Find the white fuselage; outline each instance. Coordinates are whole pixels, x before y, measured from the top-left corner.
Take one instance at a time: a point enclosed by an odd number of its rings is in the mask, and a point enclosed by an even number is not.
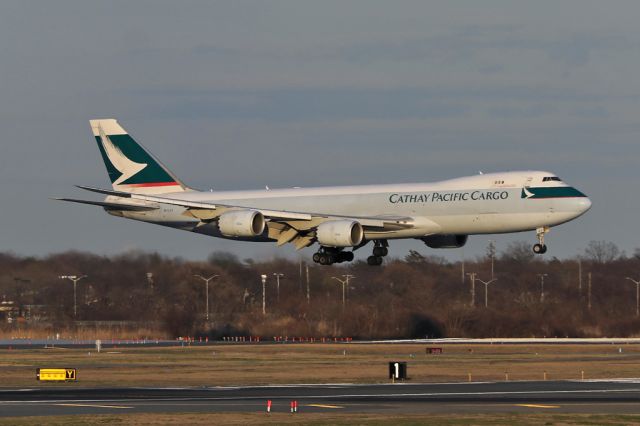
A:
[[[413,219],[413,228],[382,232],[369,229],[364,233],[367,239],[384,239],[415,238],[436,234],[458,234],[462,235],[517,232],[555,226],[571,220],[585,213],[591,207],[591,201],[583,194],[562,182],[553,173],[538,171],[523,171],[485,174],[431,183],[415,183],[380,185],[278,189],[208,192],[192,191],[163,195],[186,201],[225,204],[241,207],[356,217],[408,217]],[[185,207],[159,203],[159,210],[144,212],[111,212],[116,215],[215,236],[222,237],[215,223],[204,224],[186,213]],[[269,240],[264,235],[249,240],[260,241]],[[108,200],[117,202],[119,198],[110,196]]]

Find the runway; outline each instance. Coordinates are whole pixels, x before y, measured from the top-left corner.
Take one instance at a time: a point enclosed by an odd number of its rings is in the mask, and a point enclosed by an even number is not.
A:
[[[265,412],[267,400],[273,400],[272,412],[288,412],[292,400],[298,401],[299,412],[391,413],[447,413],[456,414],[522,412],[597,413],[640,413],[640,379],[610,381],[479,382],[471,383],[417,384],[406,383],[365,385],[349,384],[260,386],[248,387],[157,388],[80,388],[73,384],[24,389],[0,389],[0,416],[7,417],[43,415],[61,415],[115,413],[166,413]]]

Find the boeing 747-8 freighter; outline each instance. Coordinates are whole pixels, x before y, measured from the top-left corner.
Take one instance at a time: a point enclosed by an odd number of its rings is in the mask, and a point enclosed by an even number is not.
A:
[[[313,257],[315,262],[325,265],[354,260],[354,251],[373,241],[372,255],[366,261],[371,265],[380,265],[388,252],[388,240],[417,238],[432,248],[454,248],[464,246],[469,235],[535,231],[538,241],[532,248],[536,254],[546,253],[545,235],[551,228],[579,217],[590,208],[591,202],[585,194],[565,183],[553,173],[542,171],[517,171],[483,174],[430,183],[419,183],[230,191],[199,191],[188,187],[127,133],[115,119],[90,120],[91,128],[112,184],[112,190],[83,186],[79,188],[106,195],[104,200],[96,201],[61,198],[61,200],[100,206],[112,215],[171,227],[217,237],[246,241],[261,241],[274,242],[279,246],[290,243],[298,250],[318,243],[319,248]]]

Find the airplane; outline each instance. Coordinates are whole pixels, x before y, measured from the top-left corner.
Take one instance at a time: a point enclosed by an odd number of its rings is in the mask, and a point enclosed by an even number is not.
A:
[[[290,243],[298,250],[316,244],[320,247],[313,257],[314,262],[324,265],[353,261],[355,251],[373,242],[372,255],[366,259],[371,266],[381,265],[388,252],[389,240],[418,239],[431,248],[458,248],[465,245],[469,235],[535,231],[538,242],[532,248],[536,254],[546,253],[545,236],[553,227],[575,219],[590,209],[592,202],[585,194],[563,182],[557,175],[544,171],[515,171],[481,174],[430,183],[410,183],[329,187],[269,189],[234,191],[199,191],[186,185],[123,129],[115,119],[96,119],[89,122],[112,185],[112,190],[78,185],[82,189],[107,196],[101,201],[66,198],[55,198],[63,201],[100,206],[111,215],[232,240],[274,242],[278,246]]]

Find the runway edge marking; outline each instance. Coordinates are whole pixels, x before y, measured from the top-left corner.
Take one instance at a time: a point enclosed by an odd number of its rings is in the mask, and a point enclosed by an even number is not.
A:
[[[560,406],[556,405],[552,405],[532,404],[515,404],[515,406],[530,408],[536,408],[551,409],[560,408]]]
[[[129,406],[108,405],[88,404],[80,404],[66,403],[62,403],[60,404],[53,404],[57,406],[76,407],[80,407],[101,408],[124,409],[131,409],[135,407]]]
[[[346,407],[337,405],[319,404],[308,404],[305,406],[310,407],[322,408],[333,409],[342,409]]]

